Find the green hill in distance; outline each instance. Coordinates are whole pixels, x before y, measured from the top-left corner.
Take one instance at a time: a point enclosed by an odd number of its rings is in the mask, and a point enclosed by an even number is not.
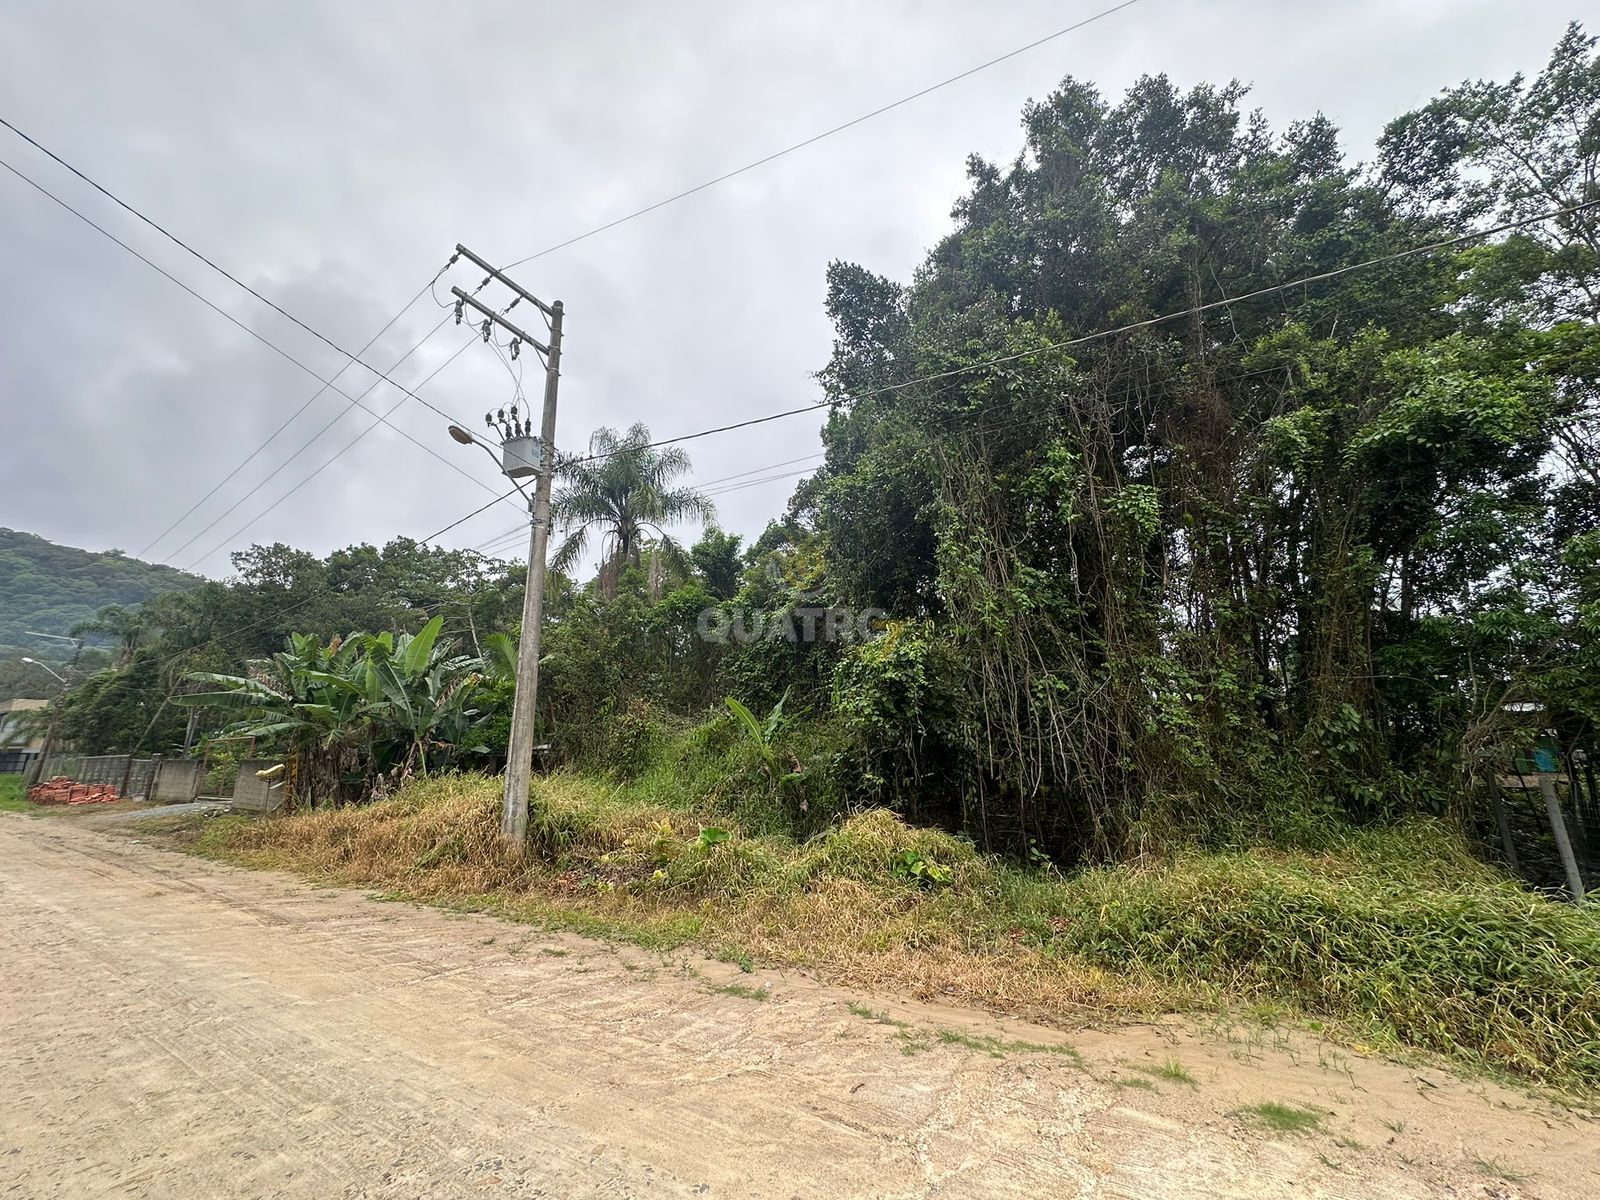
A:
[[[196,586],[204,580],[174,568],[134,559],[117,550],[95,552],[58,544],[30,533],[0,527],[0,699],[51,696],[56,686],[47,673],[19,660],[26,655],[54,665],[67,661],[73,649],[66,643],[25,636],[28,630],[64,635],[75,623],[93,617],[98,609],[107,604],[137,605],[162,592]]]

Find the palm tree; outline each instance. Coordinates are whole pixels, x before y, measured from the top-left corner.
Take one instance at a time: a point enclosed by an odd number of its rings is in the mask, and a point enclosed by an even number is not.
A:
[[[592,533],[602,536],[600,580],[603,594],[614,595],[617,574],[623,565],[640,566],[646,541],[650,539],[671,562],[682,563],[685,551],[664,527],[697,518],[703,525],[713,519],[716,510],[708,498],[692,488],[672,486],[674,481],[692,468],[688,455],[679,447],[653,448],[648,427],[636,423],[623,436],[604,426],[592,435],[589,454],[557,466],[562,485],[552,501],[552,517],[561,523],[566,536],[550,562],[554,570],[567,571],[588,549]]]
[[[120,668],[129,664],[151,629],[147,615],[139,608],[128,608],[114,603],[100,608],[95,617],[74,624],[69,630],[69,636],[80,639],[94,635],[109,636],[117,639],[118,645],[114,666]]]

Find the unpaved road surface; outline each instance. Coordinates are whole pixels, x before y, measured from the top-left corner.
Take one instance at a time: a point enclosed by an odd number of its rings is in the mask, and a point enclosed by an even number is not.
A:
[[[965,1012],[837,991],[805,978],[614,947],[499,922],[311,888],[288,877],[215,865],[95,828],[92,820],[0,814],[0,1197],[961,1197],[1524,1196],[1590,1198],[1600,1194],[1600,1137],[1595,1124],[1510,1090],[1348,1054],[1306,1038],[1170,1025],[1060,1033]],[[1270,1134],[1235,1113],[1268,1100],[1326,1113],[1319,1132]],[[1074,1045],[1083,1056],[985,1047],[984,1037]],[[1191,1084],[1153,1074],[1170,1058],[1194,1077]],[[730,984],[761,990],[763,1001],[719,989]]]

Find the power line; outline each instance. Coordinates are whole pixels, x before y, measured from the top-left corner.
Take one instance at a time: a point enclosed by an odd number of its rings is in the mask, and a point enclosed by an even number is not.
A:
[[[1124,1],[1017,48],[837,125],[699,184],[510,263],[501,269],[506,270],[563,249],[667,206],[812,145],[972,76],[1101,20],[1133,5],[1137,0]]]
[[[9,164],[0,159],[2,166],[71,213],[157,271],[264,344],[268,346],[324,385],[310,398],[272,435],[245,459],[246,464],[255,457],[290,423],[326,390],[332,390],[351,402],[340,414],[340,418],[353,406],[357,406],[394,430],[441,462],[481,487],[488,488],[487,484],[394,424],[387,419],[399,405],[391,407],[387,413],[380,415],[361,403],[361,399],[371,392],[376,385],[376,381],[357,397],[353,397],[334,385],[333,380],[325,378],[260,334],[242,323],[113,234],[59,197]],[[396,382],[388,373],[374,368],[361,359],[358,354],[352,354],[288,312],[156,222],[4,118],[0,116],[0,123],[122,208],[225,278],[257,298],[346,357],[346,363],[334,374],[335,378],[351,365],[360,365],[382,380],[389,383],[410,398],[454,424],[463,424],[458,419],[420,396],[415,391]],[[365,353],[411,306],[423,291],[429,291],[440,275],[436,274],[426,287],[410,300],[372,337],[359,353]],[[198,501],[175,523],[150,543],[146,549],[158,542],[222,487],[223,479]],[[396,362],[402,362],[417,350],[446,323],[442,320]],[[317,439],[313,438],[298,449],[266,479],[272,478]],[[215,525],[215,521],[167,556],[170,559]],[[225,516],[237,508],[237,503],[221,516]],[[446,269],[455,262],[453,255]],[[318,436],[332,426],[332,421]]]
[[[402,396],[400,400],[359,433],[330,458],[303,478],[286,492],[281,495],[222,543],[203,554],[190,565],[190,569],[209,558],[275,509],[295,492],[308,483],[336,460],[362,440],[404,404],[406,396]],[[285,468],[343,418],[350,406],[344,409],[293,453],[278,467],[223,513],[172,553],[173,557],[216,525]],[[446,361],[415,385],[418,391],[449,366],[478,339],[475,334],[455,350]],[[391,372],[436,334],[449,321],[447,316],[441,320],[407,351],[390,366]],[[471,478],[486,491],[492,491],[491,486],[457,466],[457,472]],[[374,380],[362,394],[363,398],[376,388],[381,380]],[[475,290],[479,291],[490,281],[486,279]],[[438,276],[424,290],[430,291]],[[485,444],[474,435],[469,435],[481,445]],[[450,264],[438,274],[443,274]]]
[[[176,529],[260,454],[318,399],[324,395],[350,364],[346,364],[334,373],[329,383],[320,387],[276,429],[248,455],[230,470],[224,473],[215,485],[166,528],[136,553],[135,557],[142,558],[156,545]],[[366,352],[433,286],[431,281],[428,286],[418,291],[362,348],[362,353]],[[284,465],[303,451],[303,447],[290,456]],[[348,406],[340,415],[348,411]]]
[[[378,424],[375,420],[310,473],[305,476],[221,542],[195,559],[186,569],[191,570],[240,537],[250,528],[265,517],[301,488],[319,475],[374,430]],[[282,465],[198,534],[185,543],[185,548],[214,526],[256,492],[281,470]],[[421,388],[448,367],[476,340],[470,339],[459,347],[449,358],[416,385]],[[341,413],[303,446],[302,451],[343,417]],[[402,396],[383,416],[391,415],[406,402]],[[487,490],[493,491],[488,484],[477,481]]]
[[[194,654],[224,640],[277,621],[315,601],[334,593],[334,586],[325,584],[312,590],[309,594],[292,603],[246,624],[214,634],[193,645],[173,653],[159,660],[158,667],[165,669]],[[451,597],[434,603],[415,606],[416,610],[424,612],[459,602],[462,597]],[[134,672],[124,669],[109,686],[125,686],[134,681]],[[468,599],[482,591],[482,583],[468,595]],[[468,514],[468,518],[485,510],[485,506]],[[154,725],[153,720],[143,736],[148,736],[149,731]],[[435,539],[431,537],[423,540],[423,545]]]
[[[491,508],[497,503],[508,499],[517,492],[514,487],[440,529],[422,540],[424,542],[431,542],[435,541],[444,534],[454,529]]]
[[[344,356],[347,361],[332,378],[336,379],[351,365],[360,365],[455,424],[462,424],[459,420],[437,408],[390,378],[388,374],[373,367],[361,358],[415,302],[425,290],[430,292],[437,275],[386,322],[384,326],[356,352],[352,353],[290,312],[136,207],[116,194],[73,164],[4,117],[0,117],[0,123],[16,135],[137,219],[202,263],[251,295],[297,326]],[[566,247],[644,215],[795,152],[817,142],[910,103],[931,93],[958,82],[1100,20],[1134,4],[1138,0],[1125,1],[1024,45],[850,120],[707,181],[531,255],[507,266],[515,266]],[[330,388],[343,395],[330,380],[322,380],[323,386],[235,468],[235,473],[252,461],[312,403]],[[140,551],[141,556],[167,536],[215,494],[233,476],[230,472]],[[15,173],[109,237],[109,233],[41,187],[6,164]],[[296,451],[266,479],[271,478],[317,439],[313,438]],[[213,522],[167,557],[173,557],[217,523]],[[423,344],[419,342],[398,361],[402,361]],[[132,253],[138,254],[119,239],[112,238]],[[290,359],[314,376],[321,379],[297,361]],[[150,266],[155,265],[141,255],[137,255]],[[424,341],[437,331],[437,327],[422,340]],[[425,447],[436,457],[440,457],[429,448]],[[228,511],[238,508],[236,503]]]
[[[810,462],[827,457],[824,451],[781,461],[740,472],[704,481],[690,480],[689,484],[699,489],[715,489],[704,494],[716,494],[738,490],[740,485],[717,489],[713,486],[757,475],[800,462]],[[479,552],[488,552],[493,548],[500,547],[526,534],[526,522],[494,536],[472,547]],[[772,476],[767,479],[750,480],[750,486],[806,473],[805,469]]]
[[[1600,201],[1591,201],[1466,234],[1410,248],[1233,297],[1066,340],[873,389],[835,400],[815,403],[610,452],[583,456],[569,461],[572,465],[598,461],[623,453],[635,452],[728,432],[800,414],[827,411],[839,405],[905,389],[920,383],[939,381],[1008,362],[1149,327],[1205,311],[1320,282],[1401,259],[1456,246],[1600,205]],[[432,541],[492,507],[498,501],[491,501],[434,533],[427,540]],[[496,499],[506,499],[515,493],[513,488]]]
[[[209,523],[193,534],[184,542],[169,553],[162,561],[169,562],[212,529],[257,493],[268,483],[285,469],[296,459],[343,419],[354,405],[354,401],[342,409],[275,468]],[[471,344],[470,340],[449,357],[442,365],[423,380],[419,387],[429,381],[446,366],[450,365],[466,346]],[[382,415],[385,419],[394,413],[406,399],[402,397],[400,401],[385,411]],[[378,381],[374,381],[365,392],[361,393],[362,399],[376,388]],[[417,347],[413,349],[395,363],[391,370],[396,367],[414,352]],[[379,422],[375,421],[363,431],[361,436],[375,428]],[[306,476],[296,488],[303,485],[310,476]],[[264,515],[268,510],[264,510],[257,518]],[[433,332],[437,332],[437,326]]]
[[[424,443],[364,405],[300,360],[245,324],[87,216],[1,158],[2,167],[144,263],[243,331],[310,376],[353,403],[447,466],[482,486],[486,485]],[[408,395],[442,416],[450,416],[410,390],[394,384]],[[383,379],[393,384],[386,374]]]
[[[504,270],[531,261],[572,245],[683,199],[802,149],[835,134],[846,130],[873,118],[910,103],[940,89],[951,85],[1084,27],[1113,14],[1138,2],[1138,0],[1125,0],[1123,2],[1001,55],[883,106],[789,146],[762,157],[726,173],[631,213],[508,264],[501,268]],[[0,118],[0,121],[48,155],[101,191],[139,218],[146,221],[177,243],[214,267],[216,266],[193,250],[130,206],[102,188],[96,183],[25,134],[14,126]],[[365,353],[372,343],[397,320],[401,313],[397,313],[384,327],[358,354]],[[276,309],[276,305],[251,289],[247,289]],[[423,291],[431,291],[437,275]],[[282,314],[299,324],[301,323],[286,312]],[[217,490],[215,489],[194,506],[196,507]],[[351,362],[360,361],[356,355],[351,355]],[[410,307],[418,297],[413,297],[406,307]],[[452,423],[461,424],[452,417]],[[343,353],[349,353],[336,346]],[[509,498],[511,493],[507,493],[505,498]]]
[[[1506,223],[1484,230],[1411,248],[1281,284],[1259,289],[1241,296],[1197,306],[1184,310],[997,358],[861,393],[857,396],[769,415],[765,417],[668,439],[573,461],[595,461],[623,453],[670,444],[802,412],[835,405],[849,399],[859,400],[871,396],[900,390],[918,383],[940,380],[1003,363],[1148,327],[1185,316],[1342,276],[1349,273],[1420,254],[1447,248],[1590,208],[1600,204],[1597,200]],[[331,588],[325,587],[291,605],[255,622],[213,637],[163,660],[165,665],[216,642],[279,618],[330,592]],[[469,512],[422,541],[430,542],[485,511],[494,504],[514,494],[514,489]],[[772,481],[782,475],[731,485],[718,491],[727,492]],[[1026,418],[990,427],[990,432],[1020,426],[1044,418]],[[1239,378],[1276,373],[1279,368],[1271,368],[1247,373]],[[805,470],[785,473],[789,475],[805,474]],[[453,603],[453,599],[440,604]]]
[[[1048,344],[849,395],[817,402],[660,440],[569,460],[570,465],[599,461],[623,453],[632,453],[746,428],[797,415],[829,411],[841,405],[952,378],[1011,362],[1149,328],[1185,317],[1235,305],[1280,292],[1308,286],[1417,255],[1438,251],[1600,206],[1600,200],[1593,200],[1451,238],[1429,243],[1234,296],[1104,330]]]
[[[728,481],[740,479],[797,463],[813,461],[825,457],[825,452],[816,453],[774,463],[710,480],[689,482],[701,488],[709,488]]]
[[[524,524],[505,531],[471,548],[480,553],[486,553],[495,548],[503,548],[515,540],[519,540],[527,535],[527,526],[525,522]]]
[[[750,475],[756,475],[797,462],[807,462],[828,457],[825,451],[814,455],[783,461],[700,483],[706,495],[714,496],[806,474],[817,468],[806,468],[774,474],[723,487],[711,486],[727,480],[738,480]],[[1042,413],[991,424],[980,424],[953,432],[976,434],[994,434],[1025,427],[1043,425],[1060,419],[1058,414]],[[1281,365],[1242,372],[1229,372],[1227,382],[1231,384],[1250,379],[1284,374],[1287,368]],[[487,539],[473,548],[481,553],[525,533],[525,525]],[[1116,393],[1116,398],[1127,398],[1138,389],[1129,386]],[[823,406],[813,404],[806,412]],[[617,454],[628,452],[620,449]]]
[[[459,424],[456,418],[417,396],[383,372],[367,363],[282,307],[196,249],[7,120],[0,116],[0,125],[4,126],[120,207],[201,262],[346,358],[348,365],[357,364],[383,379],[446,419]]]
[[[817,468],[809,467],[774,474],[709,490],[703,494],[710,496],[716,496],[723,495],[772,482],[789,479],[808,474]]]

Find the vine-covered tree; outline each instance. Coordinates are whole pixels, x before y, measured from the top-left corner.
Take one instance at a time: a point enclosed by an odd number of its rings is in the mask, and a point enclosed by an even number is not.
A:
[[[1593,526],[1595,208],[1554,217],[1515,235],[1396,258],[1322,284],[1266,290],[1479,228],[1599,200],[1600,76],[1592,40],[1573,27],[1537,80],[1466,86],[1392,125],[1370,171],[1345,166],[1331,125],[1318,116],[1274,134],[1237,84],[1181,90],[1164,77],[1142,79],[1115,105],[1073,79],[1024,113],[1025,149],[1006,167],[973,158],[954,228],[908,287],[841,263],[828,271],[835,354],[822,376],[837,407],[826,431],[827,468],[796,495],[801,519],[817,528],[844,600],[889,607],[942,666],[940,699],[926,670],[916,678],[927,709],[871,726],[901,796],[949,795],[954,817],[991,840],[1094,855],[1135,853],[1143,840],[1251,816],[1270,824],[1333,802],[1356,817],[1440,802],[1470,762],[1462,741],[1519,696],[1570,710],[1582,698],[1552,691],[1558,648],[1591,638],[1557,615],[1581,588],[1564,570]],[[858,717],[873,689],[863,664],[899,671],[909,661],[860,650],[846,667]],[[906,765],[968,763],[960,788]]]

